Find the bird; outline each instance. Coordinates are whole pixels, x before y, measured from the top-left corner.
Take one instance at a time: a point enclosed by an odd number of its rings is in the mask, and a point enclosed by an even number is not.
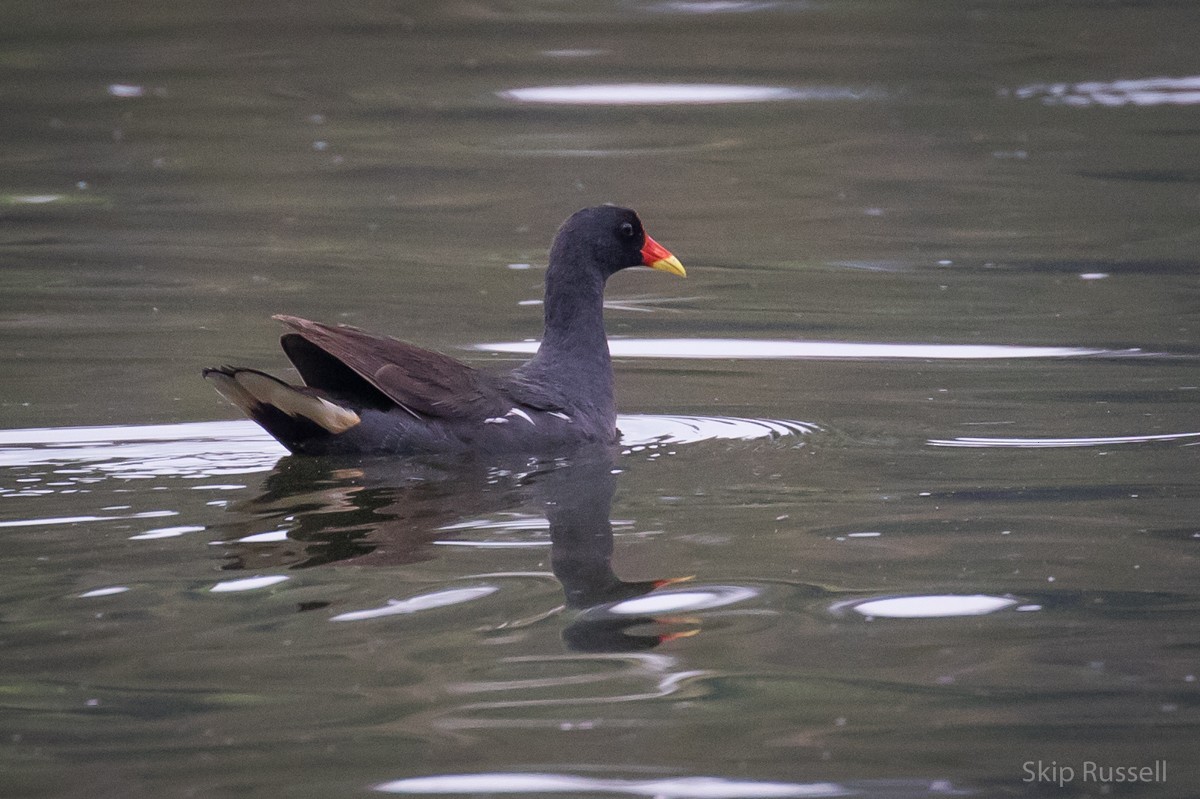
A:
[[[562,224],[552,242],[545,278],[544,333],[531,360],[502,375],[473,367],[443,354],[346,325],[329,325],[290,315],[273,316],[286,328],[280,345],[304,383],[296,386],[256,369],[228,365],[203,369],[203,375],[217,391],[295,455],[544,454],[588,444],[615,444],[618,439],[611,359],[603,319],[603,297],[607,278],[628,267],[646,266],[685,278],[686,270],[677,257],[647,234],[635,211],[609,204],[578,210]]]

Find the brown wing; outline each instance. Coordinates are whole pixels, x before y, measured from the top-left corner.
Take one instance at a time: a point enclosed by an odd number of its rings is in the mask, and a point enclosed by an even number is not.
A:
[[[341,386],[332,383],[344,382],[335,366],[306,347],[289,346],[288,339],[297,337],[350,370],[391,401],[412,413],[438,417],[485,418],[505,413],[511,404],[500,393],[496,378],[444,355],[387,337],[376,336],[352,327],[330,326],[293,316],[275,315],[276,319],[295,332],[284,336],[284,348],[308,386],[336,392]]]

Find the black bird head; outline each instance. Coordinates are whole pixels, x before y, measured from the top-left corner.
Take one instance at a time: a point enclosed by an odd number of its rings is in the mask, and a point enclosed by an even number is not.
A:
[[[644,265],[680,276],[687,276],[684,268],[677,258],[646,234],[641,221],[634,211],[616,206],[604,205],[582,209],[574,214],[560,227],[551,250],[550,267],[567,266],[577,269],[597,269],[605,279],[621,269]]]

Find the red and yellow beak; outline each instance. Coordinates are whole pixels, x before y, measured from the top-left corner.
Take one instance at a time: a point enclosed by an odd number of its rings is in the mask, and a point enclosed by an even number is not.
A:
[[[686,271],[680,261],[669,251],[646,234],[644,246],[641,250],[644,265],[682,277],[686,277]]]

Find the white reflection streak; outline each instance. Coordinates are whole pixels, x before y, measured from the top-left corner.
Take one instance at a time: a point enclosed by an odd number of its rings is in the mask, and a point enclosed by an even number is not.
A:
[[[672,339],[650,340],[618,339],[611,342],[612,356],[621,357],[728,358],[751,359],[950,359],[973,360],[1019,358],[1046,358],[1090,356],[1106,354],[1106,350],[1065,347],[1031,347],[996,345],[960,345],[786,341],[747,341],[716,339]]]
[[[520,533],[525,532],[535,533],[548,531],[550,527],[549,520],[543,517],[522,516],[518,518],[505,520],[485,519],[477,519],[440,526],[437,530],[450,532],[459,531],[476,530]],[[521,539],[499,540],[433,540],[434,545],[442,546],[484,548],[508,548],[547,547],[552,544],[548,537],[534,540]]]
[[[1200,432],[1187,433],[1115,437],[1045,438],[997,438],[963,437],[951,439],[933,439],[926,442],[929,446],[972,448],[1072,448],[1175,441],[1196,438],[1200,438]]]
[[[666,306],[675,303],[686,303],[700,301],[702,297],[695,296],[691,297],[681,296],[669,297],[642,296],[619,299],[604,300],[604,309],[620,310],[624,311],[650,313],[656,312],[681,313],[677,310]]]
[[[550,547],[552,542],[548,540],[542,541],[482,541],[460,540],[435,540],[430,543],[436,546],[442,546],[487,549]]]
[[[282,575],[265,575],[220,582],[211,587],[209,591],[215,593],[227,593],[257,590],[279,584],[289,580],[290,576]]]
[[[181,536],[191,532],[198,532],[207,529],[203,526],[189,525],[178,526],[154,529],[130,536],[128,540],[150,540],[175,537]]]
[[[1118,80],[1110,82],[1091,81],[1074,83],[1033,84],[1016,89],[1012,94],[1021,99],[1040,98],[1042,103],[1052,105],[1091,106],[1124,106],[1191,105],[1200,104],[1200,75],[1179,78],[1158,77],[1143,79]]]
[[[835,615],[850,609],[869,618],[915,619],[934,618],[944,618],[985,615],[1018,605],[1018,600],[1008,597],[1000,597],[979,594],[975,595],[936,595],[888,597],[835,603],[830,609]]]
[[[784,4],[777,2],[756,2],[749,0],[669,0],[654,6],[647,6],[648,10],[699,14],[745,13],[770,9],[779,7]],[[790,4],[793,8],[806,6],[803,0],[798,3],[793,0]]]
[[[606,612],[619,615],[648,615],[686,611],[704,610],[736,603],[758,596],[759,591],[743,586],[696,586],[685,590],[665,591],[657,591],[642,597],[620,601],[607,607]]]
[[[242,439],[273,440],[254,423],[240,421],[186,423],[165,425],[105,426],[50,428],[31,428],[0,431],[0,445],[25,444],[52,445],[72,443],[109,444],[116,442],[150,441],[169,442],[193,439]]]
[[[16,429],[0,431],[0,466],[40,465],[69,462],[89,464],[90,468],[101,475],[111,474],[131,478],[145,478],[166,476],[199,477],[267,471],[287,451],[252,422],[237,421],[155,425]]]
[[[470,520],[441,526],[436,529],[440,531],[468,530],[482,529],[497,530],[538,531],[550,530],[550,521],[544,517],[530,516],[507,520],[496,520],[484,519]]]
[[[732,780],[715,777],[682,777],[646,780],[608,779],[544,773],[479,773],[438,775],[397,780],[374,786],[374,790],[387,793],[415,794],[495,794],[538,793],[611,793],[667,799],[783,799],[787,797],[838,797],[851,795],[850,791],[835,783],[809,783],[805,784],[746,780]]]
[[[252,534],[237,539],[232,543],[258,543],[279,542],[287,540],[288,530],[278,530]],[[217,545],[228,543],[223,541],[212,542]]]
[[[1148,355],[1140,350],[1111,350],[1095,348],[1003,345],[961,345],[947,344],[728,339],[697,338],[693,339],[630,339],[612,338],[609,343],[611,354],[616,357],[723,359],[857,359],[972,360],[1054,358],[1109,356],[1126,357]],[[476,349],[488,351],[527,354],[535,352],[539,346],[537,341],[495,342],[476,345]]]
[[[14,204],[28,204],[37,205],[53,203],[62,200],[65,196],[57,194],[49,194],[45,195],[9,195],[8,201]]]
[[[178,511],[159,510],[161,511],[150,511],[128,515],[106,516],[85,516],[27,519],[0,522],[0,528],[24,527],[105,521],[134,519],[155,518],[178,515]]]
[[[111,586],[87,591],[78,595],[79,598],[96,598],[114,595],[126,592],[130,590],[128,586]]]
[[[108,94],[114,97],[123,98],[139,98],[145,96],[146,90],[142,85],[113,83],[109,85],[107,89]]]
[[[495,586],[478,586],[466,588],[442,590],[419,595],[403,600],[388,600],[387,604],[381,607],[343,613],[332,617],[330,621],[338,622],[363,620],[395,615],[409,614],[471,601],[491,594],[498,590]]]
[[[681,104],[696,105],[761,102],[814,99],[838,99],[840,94],[853,98],[855,93],[836,89],[814,89],[804,90],[782,87],[724,84],[677,84],[629,83],[625,84],[588,84],[526,87],[497,92],[501,98],[527,103],[573,105],[666,105]]]

